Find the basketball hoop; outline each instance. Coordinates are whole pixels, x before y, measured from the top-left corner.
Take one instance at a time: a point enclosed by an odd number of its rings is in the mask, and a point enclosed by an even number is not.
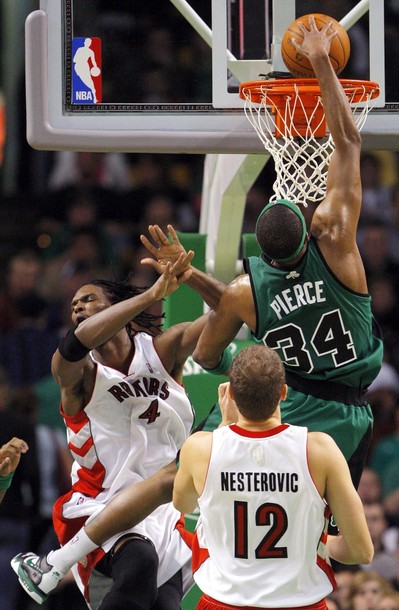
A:
[[[306,207],[308,202],[318,202],[324,198],[326,189],[326,174],[331,155],[335,146],[331,134],[327,134],[327,128],[320,90],[317,79],[310,78],[300,79],[288,78],[245,82],[240,85],[239,94],[244,101],[244,110],[246,115],[267,151],[273,156],[277,177],[273,186],[274,194],[270,200],[287,199],[300,202]],[[380,92],[378,84],[372,81],[339,79],[349,101],[357,129],[361,130],[372,106],[371,100],[377,98]]]

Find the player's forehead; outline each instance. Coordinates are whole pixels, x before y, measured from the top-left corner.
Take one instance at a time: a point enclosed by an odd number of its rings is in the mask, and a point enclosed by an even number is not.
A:
[[[94,297],[98,299],[108,301],[107,295],[102,287],[91,284],[86,284],[79,288],[72,299],[71,304],[73,305],[78,301],[86,299],[90,297]]]

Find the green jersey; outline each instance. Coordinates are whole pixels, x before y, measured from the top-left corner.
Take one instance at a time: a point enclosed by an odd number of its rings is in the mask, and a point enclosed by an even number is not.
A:
[[[381,367],[383,352],[383,344],[371,312],[371,297],[349,290],[334,275],[326,263],[318,247],[315,239],[311,238],[305,255],[293,270],[276,268],[260,257],[250,257],[244,261],[245,270],[249,274],[256,308],[257,324],[254,339],[277,351],[285,365],[290,386],[291,375],[298,379],[337,383],[360,391],[365,390],[377,375]]]

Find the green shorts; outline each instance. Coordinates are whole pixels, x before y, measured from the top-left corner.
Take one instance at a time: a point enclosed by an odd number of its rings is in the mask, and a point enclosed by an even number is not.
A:
[[[373,415],[369,403],[363,406],[351,405],[313,397],[289,388],[288,398],[281,403],[281,416],[283,422],[307,427],[309,431],[320,431],[329,434],[335,441],[345,457],[350,467],[353,481],[357,485],[366,460],[373,427]],[[199,428],[206,431],[211,431],[218,427],[221,421],[221,415],[219,405],[217,402]]]

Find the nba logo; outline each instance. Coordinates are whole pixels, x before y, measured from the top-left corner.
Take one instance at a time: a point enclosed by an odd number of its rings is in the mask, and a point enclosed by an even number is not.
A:
[[[72,40],[72,60],[73,64],[72,77],[72,103],[81,104],[94,104],[102,102],[101,49],[101,39],[96,37],[90,38],[79,37]]]

